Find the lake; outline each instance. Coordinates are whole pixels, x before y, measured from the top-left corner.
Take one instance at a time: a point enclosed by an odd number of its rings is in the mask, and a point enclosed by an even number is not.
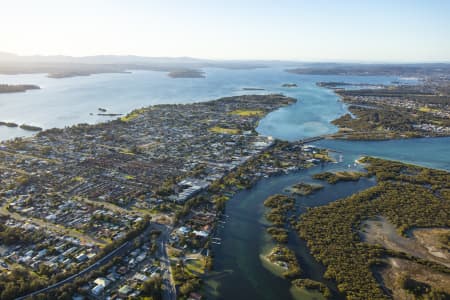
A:
[[[111,117],[98,116],[99,108],[106,108],[108,113],[127,113],[134,109],[149,105],[173,103],[189,103],[216,99],[220,97],[245,94],[282,93],[300,100],[294,105],[270,114],[262,121],[258,130],[261,134],[272,135],[289,140],[333,132],[337,130],[329,122],[346,112],[346,107],[331,90],[320,88],[314,84],[318,81],[347,81],[357,83],[389,83],[399,78],[388,77],[316,76],[297,75],[285,72],[282,68],[264,68],[249,70],[232,70],[213,68],[206,68],[206,78],[183,78],[175,79],[168,77],[166,73],[150,71],[134,71],[129,74],[98,74],[89,76],[57,79],[48,78],[44,74],[0,75],[0,84],[35,84],[40,86],[41,90],[32,90],[22,93],[0,94],[0,121],[5,121],[39,126],[43,128],[63,127],[81,123],[96,123],[111,119]],[[28,136],[32,133],[19,129],[0,126],[0,141],[19,136]],[[282,83],[298,83],[298,88],[281,88]],[[263,91],[243,91],[247,87],[265,88]]]

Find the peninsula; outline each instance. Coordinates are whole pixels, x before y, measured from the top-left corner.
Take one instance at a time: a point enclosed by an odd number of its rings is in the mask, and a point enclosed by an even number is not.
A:
[[[331,82],[322,82],[317,85],[333,89],[347,105],[350,112],[331,122],[339,127],[339,132],[331,136],[338,139],[367,140],[376,140],[404,138],[450,136],[450,96],[447,81],[434,78],[422,83],[414,85],[369,86],[362,89],[345,89],[346,84]]]
[[[447,76],[450,70],[449,64],[441,63],[391,64],[362,64],[354,63],[356,64],[347,63],[318,63],[295,68],[286,69],[286,72],[297,74],[324,75],[358,76],[392,76],[415,77],[423,77],[424,75],[436,77]]]
[[[238,190],[252,186],[259,178],[308,167],[313,154],[303,151],[302,143],[286,143],[258,135],[255,130],[259,120],[273,110],[294,103],[295,99],[276,94],[228,97],[213,101],[182,105],[159,105],[138,109],[115,120],[94,125],[81,124],[67,128],[45,130],[30,138],[10,140],[0,144],[0,185],[2,225],[5,237],[1,239],[2,253],[0,259],[10,272],[0,273],[0,299],[12,299],[20,296],[43,294],[51,298],[57,298],[64,293],[73,291],[73,281],[89,287],[88,293],[100,295],[128,295],[134,292],[144,294],[179,293],[181,298],[199,290],[199,278],[212,266],[212,257],[208,254],[216,223],[228,197]],[[11,284],[16,281],[18,272],[26,279],[20,287]],[[108,286],[102,286],[99,278],[110,278]]]

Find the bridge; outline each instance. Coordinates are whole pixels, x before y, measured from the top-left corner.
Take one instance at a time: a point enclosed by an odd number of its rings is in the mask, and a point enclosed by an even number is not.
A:
[[[326,134],[324,135],[323,135],[312,137],[307,138],[300,140],[299,139],[299,143],[304,144],[310,143],[324,139],[325,139],[331,135]]]

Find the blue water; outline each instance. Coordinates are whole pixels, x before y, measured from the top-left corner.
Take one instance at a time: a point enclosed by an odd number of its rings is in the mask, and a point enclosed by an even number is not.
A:
[[[366,155],[395,160],[399,160],[405,162],[424,166],[432,168],[450,170],[450,137],[444,138],[427,138],[381,141],[351,141],[329,140],[324,140],[315,143],[316,145],[343,152],[344,159],[350,163],[362,155]]]
[[[335,132],[336,128],[330,121],[348,112],[346,107],[332,91],[316,86],[317,81],[341,81],[355,83],[388,84],[399,79],[392,77],[319,76],[297,75],[284,72],[282,68],[272,68],[249,70],[231,70],[206,68],[206,79],[172,79],[162,72],[139,71],[128,74],[107,74],[61,79],[50,79],[41,74],[31,75],[0,76],[0,83],[17,84],[36,84],[42,86],[41,90],[12,94],[0,94],[0,120],[35,125],[46,128],[67,126],[79,123],[95,123],[110,119],[96,115],[99,107],[108,109],[108,113],[126,113],[136,108],[160,103],[187,103],[210,100],[225,96],[249,94],[281,93],[296,98],[299,102],[271,113],[261,121],[257,130],[261,134],[292,141],[297,139]],[[230,218],[220,234],[222,245],[216,249],[215,270],[218,275],[208,281],[209,293],[213,298],[242,299],[291,299],[314,299],[314,295],[294,295],[289,290],[289,283],[276,276],[262,266],[260,256],[267,244],[265,225],[261,220],[264,211],[262,201],[268,195],[283,191],[285,187],[301,180],[308,180],[311,174],[324,169],[316,168],[278,177],[263,180],[250,190],[238,194],[228,203],[226,211]],[[450,138],[435,138],[369,142],[324,140],[315,144],[342,152],[343,160],[340,164],[326,165],[325,170],[353,167],[353,161],[361,155],[369,155],[408,162],[435,168],[450,170]],[[300,209],[324,204],[370,186],[374,182],[364,181],[345,183],[330,187],[300,201]],[[291,233],[290,244],[295,250],[302,264],[308,269],[307,275],[320,281],[324,270],[310,255],[304,242]],[[0,140],[29,135],[30,133],[17,128],[0,127]],[[281,88],[282,83],[297,83],[298,88]],[[244,87],[264,88],[264,91],[242,91]]]
[[[268,68],[249,70],[232,70],[213,68],[207,68],[205,79],[171,79],[164,72],[136,71],[129,74],[99,74],[86,77],[78,77],[58,79],[47,78],[44,74],[20,75],[0,75],[0,83],[15,84],[38,84],[43,89],[28,91],[24,93],[0,94],[0,121],[15,122],[19,124],[25,123],[45,128],[62,127],[79,123],[95,123],[104,121],[111,118],[96,115],[99,107],[108,109],[108,113],[126,113],[136,108],[160,103],[187,103],[210,100],[225,96],[245,94],[282,93],[296,98],[300,101],[291,107],[282,109],[269,115],[262,121],[258,130],[263,134],[289,140],[333,132],[337,129],[328,122],[345,113],[347,109],[330,90],[317,87],[315,81],[344,81],[358,83],[387,83],[399,79],[391,77],[369,77],[315,76],[297,75],[284,72],[283,68]],[[32,134],[23,130],[0,127],[0,140]],[[299,88],[281,88],[282,83],[297,83]],[[242,91],[243,87],[253,87],[264,88],[264,91]]]
[[[24,93],[0,94],[0,121],[5,121],[35,125],[45,128],[62,127],[80,123],[98,123],[112,118],[97,116],[99,107],[108,109],[108,113],[126,113],[136,108],[160,103],[187,103],[210,100],[225,96],[248,94],[282,93],[297,99],[297,103],[268,114],[260,123],[257,131],[264,135],[268,135],[290,141],[313,136],[335,132],[337,128],[329,122],[345,113],[348,109],[331,90],[318,87],[315,83],[321,81],[339,81],[354,83],[388,84],[394,81],[410,84],[410,81],[393,77],[375,76],[335,76],[297,75],[285,72],[283,67],[248,70],[231,70],[215,68],[206,68],[206,79],[171,79],[164,72],[142,71],[135,71],[130,74],[101,74],[84,77],[57,79],[48,78],[44,74],[20,75],[0,75],[0,83],[15,84],[38,84],[42,90],[32,90]],[[450,150],[450,139],[415,139],[380,142],[321,141],[319,145],[344,151],[349,155],[357,156],[361,154],[366,154],[404,161],[442,169],[450,169],[450,160],[446,155]],[[28,136],[33,133],[19,129],[0,126],[0,140],[10,139],[19,136]],[[281,88],[282,83],[297,83],[297,88]],[[243,87],[265,88],[263,91],[244,91]]]

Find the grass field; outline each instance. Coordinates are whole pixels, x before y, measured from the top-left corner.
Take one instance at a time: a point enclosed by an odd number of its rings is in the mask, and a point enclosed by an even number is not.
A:
[[[223,134],[228,134],[232,135],[239,134],[241,130],[237,129],[226,128],[215,126],[209,129],[210,133],[211,132]]]
[[[125,116],[121,117],[120,120],[124,122],[129,122],[135,119],[145,112],[148,109],[142,108],[141,109],[137,109],[131,112]]]
[[[197,275],[196,276],[200,275],[204,273],[204,267],[202,261],[198,259],[194,260],[190,260],[186,261],[186,267],[187,271],[193,275]]]
[[[260,110],[235,110],[230,113],[230,114],[237,115],[244,117],[253,116],[263,116],[264,114],[264,112]]]

